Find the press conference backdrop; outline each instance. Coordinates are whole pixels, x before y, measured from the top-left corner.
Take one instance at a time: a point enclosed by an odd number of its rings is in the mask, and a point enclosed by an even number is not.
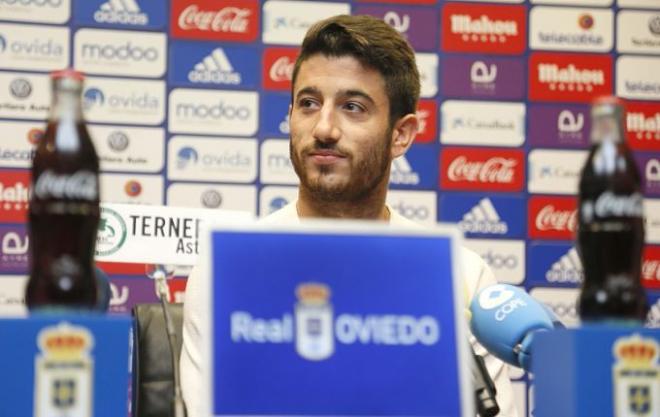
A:
[[[340,13],[369,14],[380,17],[404,34],[415,48],[422,77],[421,131],[411,150],[393,163],[389,203],[404,215],[422,224],[444,221],[457,222],[470,239],[465,243],[484,257],[501,281],[522,286],[548,305],[567,323],[576,324],[575,298],[583,272],[572,241],[576,223],[576,186],[580,167],[585,159],[590,125],[588,104],[595,95],[615,94],[627,100],[626,132],[645,183],[648,246],[644,254],[644,282],[653,304],[649,324],[660,327],[660,0],[499,0],[481,1],[391,0],[369,1],[141,0],[0,0],[0,315],[20,310],[27,266],[26,210],[29,192],[29,166],[33,145],[39,141],[50,104],[49,71],[72,65],[88,74],[84,95],[85,116],[102,162],[102,200],[112,202],[244,210],[264,216],[295,198],[297,180],[289,161],[287,107],[293,62],[306,29],[316,20]],[[154,300],[153,284],[146,276],[144,265],[104,264],[113,284],[112,311],[125,314],[134,303]],[[182,301],[186,271],[171,269],[177,277],[170,281],[174,299]],[[522,407],[527,407],[528,388],[523,380],[514,384]]]

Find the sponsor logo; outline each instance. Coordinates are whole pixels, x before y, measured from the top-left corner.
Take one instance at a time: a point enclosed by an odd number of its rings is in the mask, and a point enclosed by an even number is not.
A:
[[[525,243],[521,240],[507,240],[495,239],[491,240],[471,239],[466,239],[464,242],[465,246],[479,254],[492,269],[498,282],[507,284],[518,285],[522,283],[524,279],[525,265]]]
[[[50,107],[51,94],[49,77],[46,75],[4,72],[0,74],[0,117],[24,119],[43,119],[47,118]]]
[[[93,201],[98,199],[98,180],[96,174],[90,171],[81,170],[69,175],[63,174],[58,174],[50,170],[44,170],[36,180],[34,187],[34,196],[42,200],[55,199],[60,199],[83,200]]]
[[[635,193],[628,195],[617,195],[610,191],[606,191],[598,196],[595,202],[590,200],[582,200],[581,213],[584,222],[589,223],[595,220],[604,219],[611,217],[636,217],[643,218],[644,213],[643,200],[643,196],[639,193]]]
[[[263,4],[263,34],[262,39],[265,44],[300,45],[308,28],[314,23],[318,21],[335,15],[346,14],[350,14],[350,5],[347,3],[334,3],[310,1],[303,2],[271,0]]]
[[[183,180],[198,180],[240,182],[251,182],[256,179],[257,141],[253,139],[221,139],[217,138],[207,139],[179,136],[170,139],[168,152],[170,159],[168,166],[168,175],[170,179]]]
[[[530,126],[529,130],[530,142],[534,145],[542,147],[583,148],[587,147],[590,142],[589,138],[590,132],[590,121],[589,108],[585,106],[567,105],[534,105],[530,107]]]
[[[618,96],[629,99],[650,100],[660,100],[660,62],[657,58],[629,56],[621,56],[617,59],[616,66],[617,75],[616,82],[616,92]],[[644,71],[640,71],[639,68],[644,68]]]
[[[428,315],[417,316],[409,315],[378,315],[374,314],[362,315],[336,312],[330,302],[331,290],[326,284],[307,282],[298,285],[295,291],[297,299],[293,315],[286,312],[279,317],[257,318],[247,311],[235,310],[230,313],[230,335],[233,343],[259,343],[294,344],[297,353],[306,360],[317,361],[328,359],[335,353],[335,343],[342,345],[364,344],[409,346],[416,345],[432,346],[440,341],[440,326],[436,319]]]
[[[125,194],[129,197],[137,197],[141,194],[143,189],[142,185],[139,181],[135,180],[128,180],[124,185],[124,190]]]
[[[563,194],[576,194],[580,173],[588,155],[588,151],[566,150],[541,150],[535,149],[530,152],[528,156],[529,171],[528,188],[529,192],[534,193]]]
[[[572,247],[567,253],[561,256],[557,261],[553,263],[550,269],[546,271],[545,278],[550,283],[564,283],[577,284],[581,283],[584,277],[583,267],[576,249]]]
[[[267,139],[261,145],[261,158],[260,167],[261,177],[260,179],[262,183],[283,184],[298,184],[299,180],[294,170],[289,154],[289,141],[280,139]]]
[[[164,116],[164,92],[165,86],[163,81],[96,78],[88,77],[86,83],[88,87],[83,91],[83,108],[86,121],[95,122],[154,124],[160,124]]]
[[[449,97],[465,97],[521,100],[524,96],[524,62],[517,59],[484,57],[477,59],[465,56],[447,56],[441,60],[441,82],[443,95]]]
[[[166,63],[166,35],[161,33],[153,33],[130,31],[123,31],[99,29],[79,29],[75,35],[75,63],[77,68],[88,73],[99,74],[140,76],[151,77],[159,77],[164,74]]]
[[[655,0],[618,0],[617,5],[622,8],[629,7],[655,9],[660,9],[660,7]]]
[[[590,9],[564,8],[538,6],[533,8],[530,14],[530,48],[535,49],[550,50],[607,52],[611,50],[613,45],[613,14],[612,10]]]
[[[12,275],[2,277],[2,286],[0,286],[0,316],[5,317],[12,316],[21,317],[25,317],[28,312],[26,307],[24,298],[27,281],[27,276]]]
[[[143,13],[135,0],[110,0],[101,4],[98,9],[93,15],[94,20],[99,23],[117,23],[127,25],[144,26],[149,23],[149,16],[145,13]]]
[[[532,196],[529,200],[529,237],[533,239],[549,239],[570,240],[574,239],[577,226],[578,215],[577,214],[577,203],[574,197],[546,197]]]
[[[526,280],[544,285],[552,284],[558,286],[578,286],[582,281],[584,277],[584,271],[577,251],[571,244],[547,243],[539,243],[535,242],[530,244],[529,249],[529,269]]]
[[[435,192],[429,191],[415,191],[389,190],[387,197],[387,204],[393,209],[403,216],[418,223],[426,225],[435,225],[437,217],[437,201]]]
[[[5,273],[28,273],[29,263],[29,239],[25,225],[17,225],[15,226],[0,226],[0,272]]]
[[[660,297],[655,300],[649,300],[650,308],[647,317],[646,323],[646,327],[653,328],[660,328]]]
[[[10,92],[12,96],[18,99],[24,99],[30,96],[32,92],[32,85],[28,79],[22,78],[18,78],[13,80],[10,84]]]
[[[524,52],[526,44],[525,36],[526,30],[526,10],[523,6],[467,5],[450,3],[443,6],[442,13],[442,25],[443,31],[442,42],[443,50],[454,52],[475,52],[492,53],[495,49],[500,54],[519,54]]]
[[[30,175],[29,171],[12,170],[5,170],[0,173],[0,221],[14,223],[21,223],[26,221],[26,215],[29,202],[30,190]]]
[[[504,103],[448,100],[443,103],[441,107],[442,123],[441,142],[447,144],[485,145],[514,147],[522,145],[525,137],[525,105],[520,103]]]
[[[132,278],[112,278],[110,282],[111,298],[109,308],[109,313],[122,314],[130,314],[131,310],[136,304],[147,303],[153,303],[158,301],[154,288],[154,282],[150,279],[143,277],[134,277]]]
[[[660,151],[660,105],[653,103],[648,103],[626,102],[626,119],[625,126],[628,142],[631,148],[635,150],[646,151]]]
[[[259,17],[259,2],[255,0],[197,0],[193,1],[185,0],[173,0],[171,6],[171,20],[170,24],[173,37],[191,39],[223,41],[250,42],[256,40]]]
[[[547,288],[538,287],[530,289],[530,295],[547,307],[555,314],[562,324],[570,328],[577,327],[580,323],[580,321],[577,309],[577,304],[580,291],[574,288]]]
[[[50,23],[62,24],[68,22],[70,15],[70,0],[0,0],[0,20],[23,21],[27,22]]]
[[[489,198],[483,198],[479,203],[463,216],[463,218],[458,224],[460,229],[466,233],[480,233],[502,235],[508,233],[508,227],[506,223],[502,221],[498,213]]]
[[[60,69],[68,66],[69,52],[68,42],[69,38],[69,28],[42,26],[33,26],[2,23],[0,27],[0,68],[39,71],[44,71]]]
[[[420,100],[418,103],[418,108],[416,113],[419,121],[419,127],[415,141],[418,143],[431,143],[437,141],[437,113],[438,115],[437,102],[434,100]]]
[[[418,185],[420,182],[420,178],[418,173],[414,171],[405,156],[405,154],[392,161],[392,165],[390,171],[390,184],[399,185]]]
[[[441,153],[441,162],[442,172],[440,182],[440,187],[446,189],[471,190],[508,191],[513,192],[522,190],[523,186],[524,160],[522,151],[516,150],[500,150],[480,148],[445,148]]]
[[[159,205],[163,203],[163,185],[164,181],[162,175],[137,175],[115,174],[101,174],[100,179],[101,201],[117,203],[144,204]]]
[[[568,55],[544,53],[534,53],[530,55],[529,70],[529,96],[530,100],[546,101],[591,102],[594,97],[602,95],[612,95],[612,58],[608,55]]]
[[[4,137],[4,141],[0,146],[0,166],[12,168],[30,168],[35,152],[35,147],[39,142],[43,136],[43,130],[34,127],[35,122],[14,122],[6,121],[2,123],[2,129]]]
[[[125,151],[128,147],[130,142],[129,138],[124,132],[120,131],[113,131],[108,135],[107,140],[108,145],[113,151],[117,152],[121,152]]]
[[[264,64],[263,67],[262,82],[265,90],[275,90],[290,91],[292,77],[295,61],[299,52],[299,48],[266,48],[264,51],[263,60]]]
[[[106,256],[114,253],[122,247],[126,239],[128,230],[124,221],[121,215],[112,209],[105,207],[101,207],[99,225],[95,250],[95,256]]]
[[[650,155],[640,154],[636,154],[635,158],[637,165],[643,174],[642,179],[644,194],[648,196],[656,196],[660,195],[660,157],[655,157]]]
[[[202,184],[174,183],[169,186],[167,192],[167,204],[171,206],[191,207],[200,208],[209,208],[218,203],[217,195],[221,196],[219,206],[222,210],[233,210],[247,212],[252,214],[256,214],[256,187],[249,185],[216,185]]]
[[[625,10],[621,10],[617,16],[617,28],[618,32],[617,39],[617,51],[622,52],[645,54],[660,54],[660,14],[651,12]]]
[[[418,53],[414,56],[416,57],[416,62],[420,75],[420,84],[421,82],[420,95],[421,98],[430,98],[435,96],[438,90],[438,64],[439,62],[437,54],[423,53]]]
[[[642,259],[642,269],[641,274],[642,278],[642,282],[645,288],[655,290],[660,289],[660,247],[656,246],[645,246],[644,253]]]
[[[660,199],[646,199],[644,202],[645,223],[646,241],[647,244],[660,244]]]
[[[181,89],[175,89],[170,92],[169,103],[169,131],[176,133],[185,133],[214,134],[221,132],[226,135],[235,134],[248,136],[256,133],[258,116],[258,94],[255,92]]]
[[[231,63],[222,48],[215,48],[212,52],[201,61],[195,65],[194,69],[188,73],[188,80],[193,83],[202,82],[220,84],[237,85],[241,83],[241,74],[235,71]]]
[[[437,148],[434,144],[424,146],[412,146],[405,155],[399,157],[393,160],[390,172],[390,187],[395,188],[428,189],[435,189],[437,182]]]
[[[381,6],[372,6],[356,5],[353,10],[353,14],[365,14],[380,18],[396,30],[407,38],[413,48],[417,51],[430,51],[437,50],[438,29],[439,25],[439,16],[435,13],[428,13],[427,9],[423,9],[412,7],[406,7],[401,5]]]
[[[266,186],[261,188],[259,199],[260,208],[259,212],[262,217],[270,214],[282,208],[297,198],[299,188],[290,186]]]
[[[93,125],[87,125],[98,155],[102,171],[124,171],[157,172],[162,169],[164,153],[164,129],[156,128],[132,127],[117,127]],[[134,139],[139,137],[139,141]]]

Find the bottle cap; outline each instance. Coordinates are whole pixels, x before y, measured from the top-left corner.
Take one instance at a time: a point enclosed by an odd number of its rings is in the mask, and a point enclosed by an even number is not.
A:
[[[50,76],[54,80],[65,78],[71,78],[83,82],[85,77],[83,73],[72,68],[67,68],[65,69],[59,70],[51,72]]]

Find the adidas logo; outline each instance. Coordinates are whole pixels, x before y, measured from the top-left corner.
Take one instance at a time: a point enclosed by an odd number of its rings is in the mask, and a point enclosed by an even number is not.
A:
[[[576,248],[572,248],[556,262],[551,267],[546,273],[546,281],[554,283],[568,283],[577,284],[582,282],[583,278],[583,267],[579,258]]]
[[[116,23],[134,25],[147,25],[149,19],[147,14],[141,12],[136,0],[110,0],[101,4],[99,8],[94,14],[94,21],[101,23]]]
[[[411,166],[405,157],[406,156],[402,156],[392,161],[392,165],[390,175],[390,182],[394,184],[403,185],[418,185],[420,181],[419,175],[413,171]]]
[[[508,226],[506,223],[501,221],[500,217],[490,199],[486,197],[484,198],[468,212],[464,215],[462,220],[458,224],[460,229],[464,232],[470,233],[506,234],[508,231]]]
[[[200,62],[195,65],[194,69],[188,73],[188,80],[194,83],[199,82],[221,84],[237,85],[241,83],[241,74],[234,71],[233,67],[222,48],[216,48]]]

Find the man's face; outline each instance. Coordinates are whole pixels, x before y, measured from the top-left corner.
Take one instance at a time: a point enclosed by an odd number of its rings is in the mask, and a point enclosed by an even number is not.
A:
[[[293,164],[302,186],[316,198],[323,201],[354,201],[366,196],[379,187],[386,187],[392,157],[390,147],[392,136],[389,120],[389,100],[386,93],[384,79],[378,71],[365,67],[352,56],[328,57],[318,54],[304,61],[300,67],[294,87],[292,105],[290,111],[290,151]]]

